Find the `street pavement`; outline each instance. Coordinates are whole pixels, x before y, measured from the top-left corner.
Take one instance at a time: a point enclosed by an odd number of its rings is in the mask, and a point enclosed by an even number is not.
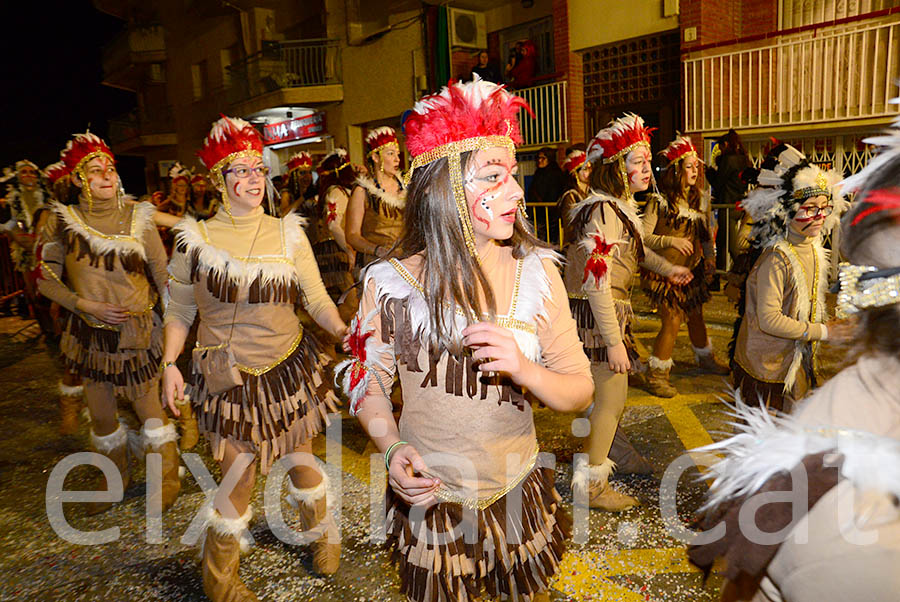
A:
[[[204,442],[195,447],[177,504],[164,516],[160,530],[149,529],[145,516],[143,462],[132,462],[132,482],[123,502],[100,516],[87,517],[73,504],[64,505],[70,526],[87,532],[117,527],[119,536],[101,545],[76,545],[60,537],[48,519],[47,483],[55,466],[68,455],[88,449],[88,426],[84,418],[76,436],[58,436],[57,388],[59,365],[56,355],[38,336],[36,324],[16,318],[0,318],[0,543],[0,600],[204,601],[196,548],[189,540],[198,529],[190,527],[206,497],[196,477],[203,481],[202,463],[217,483],[222,478]],[[616,516],[595,511],[579,518],[581,525],[553,585],[552,600],[586,601],[717,600],[721,579],[714,570],[708,579],[685,559],[685,543],[675,536],[675,526],[687,527],[700,504],[708,484],[685,451],[711,442],[731,431],[723,398],[729,389],[723,377],[698,374],[684,327],[676,345],[673,383],[681,393],[673,399],[660,399],[632,386],[622,423],[631,440],[657,470],[653,477],[616,476],[614,486],[639,498],[641,506]],[[288,526],[297,528],[297,514],[276,494],[264,513],[264,480],[260,475],[253,503],[255,515],[251,530],[256,545],[242,560],[241,577],[263,600],[402,601],[397,575],[380,543],[378,530],[385,479],[383,461],[356,422],[344,410],[336,417],[326,436],[317,438],[313,452],[331,462],[326,467],[336,499],[343,539],[342,569],[332,578],[319,578],[312,573],[310,549],[279,541],[265,520],[281,511]],[[559,491],[569,505],[572,455],[581,451],[584,433],[572,415],[560,415],[538,407],[535,419],[541,449],[555,459]],[[735,311],[717,294],[705,312],[713,344],[723,359]],[[649,348],[659,324],[643,297],[636,295],[637,338]],[[675,515],[665,519],[660,509],[660,479],[678,458],[687,458],[688,467],[674,485],[663,487],[663,498],[674,501]],[[96,472],[84,466],[73,469],[64,480],[66,490],[92,489]],[[837,350],[827,357],[832,372],[844,353]],[[125,402],[120,403],[120,415],[137,424]]]

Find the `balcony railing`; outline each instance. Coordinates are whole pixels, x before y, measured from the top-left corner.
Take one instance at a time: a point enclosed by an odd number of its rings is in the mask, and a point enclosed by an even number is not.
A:
[[[159,134],[169,134],[175,132],[175,127],[172,106],[165,106],[146,110],[136,110],[124,115],[109,119],[109,139],[114,146],[144,136]]]
[[[236,103],[277,89],[340,84],[342,80],[341,59],[341,49],[338,40],[315,40],[268,42],[264,49],[228,67],[231,81],[228,97],[229,103]]]
[[[567,96],[567,81],[561,81],[548,84],[515,90],[515,93],[525,99],[535,114],[533,119],[523,111],[519,117],[523,140],[522,148],[536,148],[547,145],[559,144],[568,140],[567,110],[566,106]]]
[[[895,83],[900,75],[900,19],[890,22],[866,23],[837,27],[825,27],[752,43],[753,47],[696,56],[688,55],[683,62],[683,75],[685,130],[691,132],[817,123],[892,116],[898,113],[898,107],[887,102],[898,92]]]

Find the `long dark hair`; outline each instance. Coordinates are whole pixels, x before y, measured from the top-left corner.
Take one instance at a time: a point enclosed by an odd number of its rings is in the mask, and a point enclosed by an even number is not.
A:
[[[590,188],[620,199],[625,198],[626,189],[619,170],[618,159],[607,164],[598,159],[591,165]],[[594,209],[585,207],[575,214],[568,217],[567,229],[571,231],[575,237],[580,238],[586,235],[586,228],[590,221]]]
[[[687,173],[683,166],[684,158],[669,163],[662,173],[659,184],[660,190],[671,203],[670,208],[674,209],[675,201],[679,198],[684,198],[687,191],[686,200],[690,208],[696,210],[700,208],[704,181],[704,170],[703,163],[699,162],[699,173],[695,184],[687,186]]]
[[[395,245],[403,258],[422,253],[424,260],[420,276],[430,308],[429,320],[432,334],[431,348],[445,347],[454,352],[458,351],[448,335],[451,327],[445,321],[445,303],[460,308],[473,320],[480,320],[486,313],[492,321],[496,316],[496,300],[490,283],[480,264],[468,251],[460,224],[450,179],[448,158],[440,158],[414,171],[407,192],[403,233]],[[551,248],[536,237],[527,219],[519,211],[512,237],[499,243],[513,248],[513,257],[520,258],[536,248]],[[464,172],[471,153],[461,153],[460,159]],[[479,291],[483,292],[485,304],[481,303]]]

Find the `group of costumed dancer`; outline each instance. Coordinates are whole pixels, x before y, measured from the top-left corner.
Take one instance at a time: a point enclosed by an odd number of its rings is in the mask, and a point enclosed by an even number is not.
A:
[[[645,383],[656,396],[673,397],[669,376],[676,333],[685,321],[699,368],[718,375],[729,371],[714,355],[701,313],[715,262],[712,221],[702,162],[690,140],[679,136],[662,152],[668,161],[657,193],[651,167],[650,128],[628,113],[597,133],[587,146],[569,148],[564,166],[571,185],[560,201],[565,217],[565,259],[533,234],[517,177],[515,145],[522,141],[517,116],[527,103],[495,84],[475,78],[419,100],[402,124],[412,166],[401,175],[399,138],[391,127],[374,128],[366,138],[366,170],[357,169],[341,148],[325,156],[314,170],[312,156],[299,152],[287,162],[287,182],[271,216],[262,209],[269,176],[259,132],[241,119],[224,117],[214,123],[198,154],[220,199],[189,200],[193,175],[178,164],[172,169],[172,196],[160,208],[125,197],[110,148],[92,133],[75,135],[48,174],[58,191],[40,220],[32,191],[15,203],[16,217],[4,225],[36,271],[36,290],[60,306],[61,347],[71,388],[82,382],[91,420],[90,446],[113,461],[126,487],[129,480],[128,436],[117,415],[116,397],[128,398],[141,422],[144,448],[162,456],[162,485],[149,484],[147,507],[166,512],[180,494],[178,432],[163,410],[195,422],[232,489],[220,489],[206,513],[201,566],[203,589],[212,601],[257,600],[237,574],[256,476],[296,451],[306,458],[339,403],[330,381],[341,384],[350,409],[384,457],[388,477],[386,531],[406,599],[418,602],[491,599],[546,600],[572,525],[555,486],[555,470],[540,457],[532,409],[536,400],[555,412],[584,413],[592,426],[571,478],[574,503],[617,513],[639,503],[610,486],[612,472],[653,473],[619,428],[631,373],[643,369],[633,333],[632,289],[639,278],[663,322],[647,365]],[[774,147],[758,170],[757,187],[742,204],[749,218],[749,260],[731,352],[740,434],[712,447],[725,455],[703,519],[707,525],[738,520],[739,504],[757,491],[784,488],[782,471],[801,463],[816,474],[818,503],[806,518],[818,523],[819,548],[786,545],[753,556],[751,542],[736,536],[690,551],[697,564],[709,567],[717,556],[729,557],[727,590],[734,600],[813,600],[803,588],[815,574],[813,591],[832,592],[848,569],[823,568],[844,552],[833,536],[837,504],[863,488],[897,496],[896,483],[860,466],[859,453],[875,453],[897,472],[897,279],[896,244],[900,211],[900,133],[875,141],[892,147],[847,185],[861,199],[844,219],[843,255],[859,265],[841,269],[840,310],[861,316],[862,359],[808,399],[791,418],[773,418],[770,412],[791,410],[816,384],[816,343],[851,337],[847,321],[826,321],[827,257],[821,234],[845,209],[836,173],[820,169],[788,144]],[[319,462],[291,462],[286,494],[312,547],[314,571],[329,576],[339,569],[342,544],[328,501],[328,482]],[[896,510],[883,505],[876,529],[890,542],[851,566],[885,577],[900,552]],[[175,364],[194,337],[189,375]],[[157,226],[172,228],[172,253],[168,259]],[[845,454],[844,467],[822,464],[828,451]],[[329,370],[337,342],[350,356]],[[397,380],[403,393],[399,421],[392,398]],[[297,317],[301,305],[313,320],[315,332]],[[769,453],[769,446],[789,446],[793,455]],[[648,191],[643,217],[634,199]],[[87,510],[101,512],[112,503],[95,501]],[[861,433],[851,445],[839,433]]]

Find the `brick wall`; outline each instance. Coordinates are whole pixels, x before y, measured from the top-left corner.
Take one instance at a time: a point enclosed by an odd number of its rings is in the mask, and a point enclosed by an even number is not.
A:
[[[740,12],[741,16],[741,24],[740,33],[741,37],[769,33],[777,30],[778,24],[778,0],[743,0]]]
[[[680,24],[682,35],[682,50],[689,50],[696,46],[733,39],[741,36],[741,7],[744,3],[739,0],[682,0],[680,4],[681,15]],[[684,31],[691,27],[695,27],[697,31],[697,39],[691,42],[684,41]],[[751,4],[757,0],[747,0],[746,4]],[[767,4],[773,0],[763,0],[762,4]]]

